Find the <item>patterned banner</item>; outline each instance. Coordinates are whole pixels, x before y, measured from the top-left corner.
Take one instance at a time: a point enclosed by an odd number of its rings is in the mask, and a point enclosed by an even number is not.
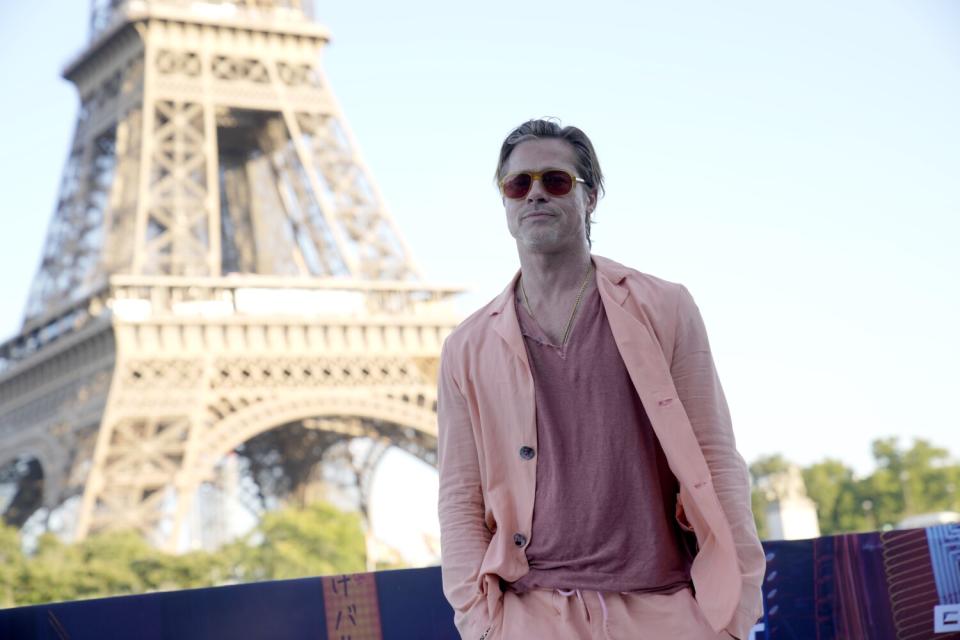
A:
[[[261,583],[34,606],[0,611],[0,640],[220,640],[227,637],[255,640],[459,640],[451,610],[443,595],[439,567]],[[750,640],[937,640],[960,637],[960,525],[946,525],[933,528],[824,537],[810,540],[765,542],[767,571],[764,582],[764,616],[752,632]]]
[[[754,632],[756,639],[781,638],[898,640],[927,640],[960,636],[960,525],[946,525],[931,528],[826,537],[803,541],[764,542],[767,553],[767,570],[764,585],[764,619]]]

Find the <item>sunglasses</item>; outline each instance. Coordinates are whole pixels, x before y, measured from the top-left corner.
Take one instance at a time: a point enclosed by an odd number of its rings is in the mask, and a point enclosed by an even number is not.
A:
[[[554,196],[564,196],[571,192],[576,183],[585,183],[585,181],[563,170],[552,169],[541,172],[520,172],[508,175],[500,181],[501,194],[506,197],[512,199],[520,199],[525,197],[530,191],[535,180],[539,180],[547,193]]]

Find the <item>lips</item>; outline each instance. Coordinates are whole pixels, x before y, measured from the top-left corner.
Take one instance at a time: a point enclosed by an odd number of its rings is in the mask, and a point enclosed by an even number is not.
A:
[[[544,211],[534,211],[523,216],[523,219],[532,218],[539,218],[552,217],[555,215],[550,212]]]

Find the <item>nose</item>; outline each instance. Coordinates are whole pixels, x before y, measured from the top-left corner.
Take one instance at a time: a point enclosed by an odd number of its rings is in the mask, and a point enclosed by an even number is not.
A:
[[[543,187],[542,180],[539,178],[534,178],[532,182],[530,189],[526,197],[528,202],[537,201],[543,201],[547,199],[547,193]]]

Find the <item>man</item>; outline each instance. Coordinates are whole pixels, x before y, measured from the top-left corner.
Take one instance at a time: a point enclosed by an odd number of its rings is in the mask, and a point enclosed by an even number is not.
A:
[[[590,219],[604,184],[598,160],[588,136],[576,128],[536,119],[513,130],[503,143],[496,173],[510,233],[515,237],[521,268],[502,294],[463,322],[446,341],[441,358],[438,402],[441,542],[444,592],[455,611],[455,622],[464,640],[600,638],[622,639],[745,638],[761,613],[760,589],[765,562],[752,517],[747,468],[736,449],[727,406],[716,374],[700,313],[686,289],[590,254]]]

